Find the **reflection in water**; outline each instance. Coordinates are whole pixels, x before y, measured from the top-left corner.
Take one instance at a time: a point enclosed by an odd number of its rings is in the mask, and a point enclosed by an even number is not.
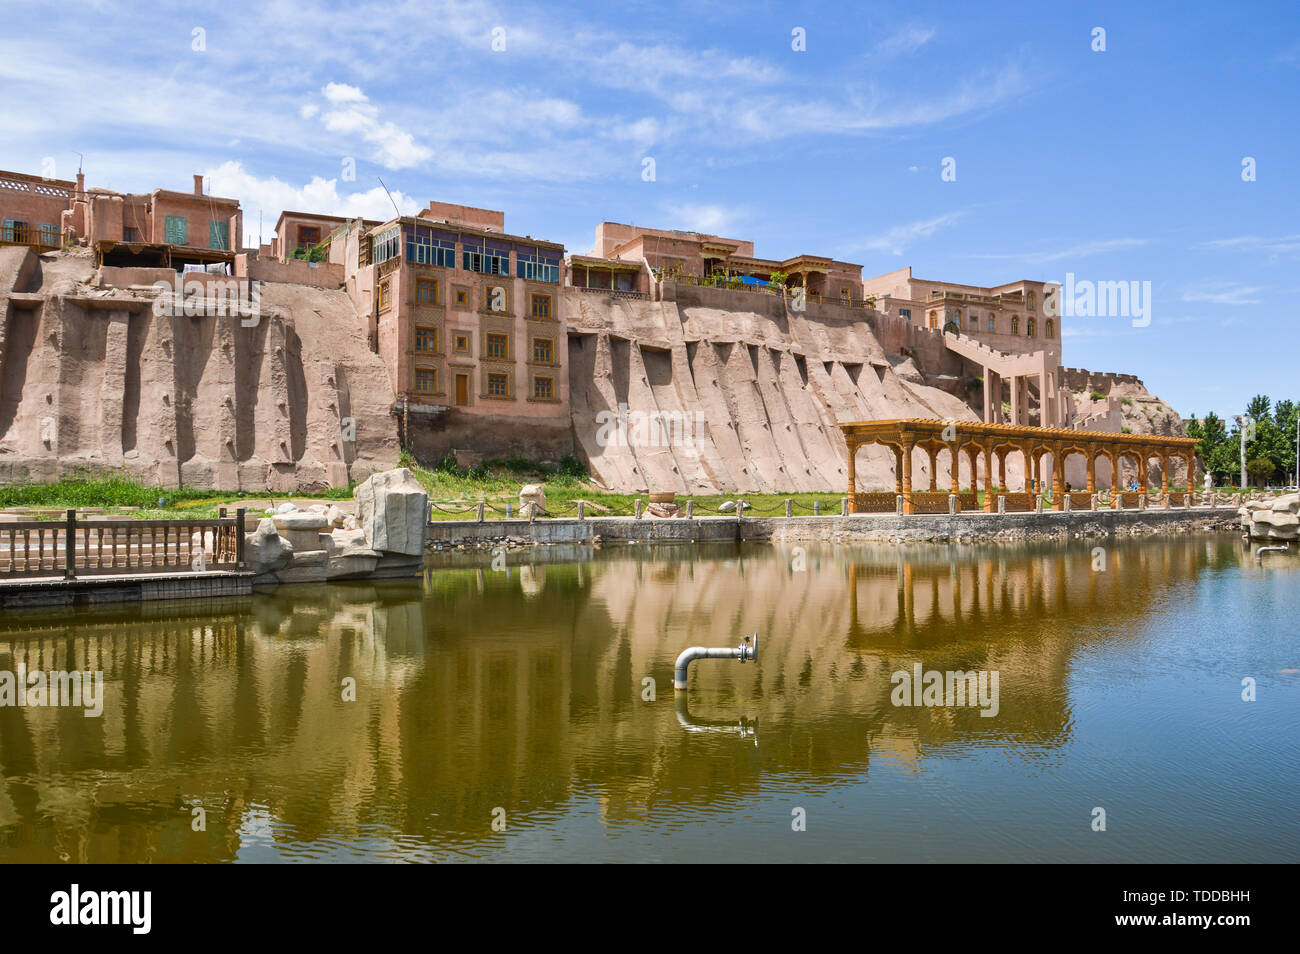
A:
[[[1286,801],[1295,784],[1298,682],[1280,671],[1295,666],[1296,558],[1278,556],[1263,570],[1230,538],[1106,543],[1106,571],[1094,571],[1093,544],[806,548],[806,568],[786,547],[648,547],[526,555],[504,572],[433,561],[421,581],[301,587],[212,604],[179,603],[0,617],[0,668],[101,669],[107,678],[104,717],[87,720],[79,709],[0,709],[0,860],[13,861],[484,859],[1297,860],[1300,834]],[[890,675],[919,663],[927,670],[995,670],[1001,675],[998,717],[981,718],[978,708],[894,707]],[[730,645],[756,629],[765,641],[759,665],[695,665],[690,693],[672,693],[673,659],[687,645]],[[1119,831],[1099,837],[1088,828],[1092,806],[1104,804]],[[1260,702],[1240,702],[1241,677],[1257,678]],[[788,821],[795,806],[808,810],[808,831],[793,835]],[[207,831],[191,831],[192,805],[206,809]],[[491,830],[493,809],[506,809],[508,831]],[[642,699],[646,677],[656,680],[654,701]]]

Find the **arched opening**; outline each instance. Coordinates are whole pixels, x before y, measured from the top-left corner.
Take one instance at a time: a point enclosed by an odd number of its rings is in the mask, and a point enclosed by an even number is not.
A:
[[[1032,338],[1036,336],[1037,325],[1035,317],[1031,316],[1027,319],[1027,336]]]
[[[1013,315],[1011,319],[1011,335],[1019,335],[1019,315]]]
[[[1045,320],[1045,337],[1048,339],[1054,339],[1054,320],[1050,318]]]
[[[987,319],[987,331],[991,333],[996,333],[996,320],[994,314],[990,313]]]
[[[938,316],[937,311],[931,310],[928,314],[928,318],[927,327],[932,330],[936,330],[938,327]]]

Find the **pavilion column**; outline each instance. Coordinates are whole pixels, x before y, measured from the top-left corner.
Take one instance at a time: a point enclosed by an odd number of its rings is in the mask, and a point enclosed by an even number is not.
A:
[[[1162,477],[1162,499],[1167,499],[1169,492],[1169,462],[1170,458],[1166,455],[1161,455],[1160,459],[1161,463]]]
[[[991,446],[986,445],[981,448],[983,452],[985,461],[984,488],[985,494],[984,511],[991,513],[996,510],[995,502],[996,486],[993,481],[993,466],[994,454]],[[972,490],[975,490],[975,481],[976,469],[972,468]]]
[[[1003,490],[1007,489],[1007,478],[1006,467],[1007,451],[1003,449],[996,453],[997,466],[998,466],[996,487]]]
[[[1029,453],[1029,469],[1028,492],[1033,493],[1037,493],[1039,489],[1040,473],[1039,475],[1040,458],[1031,451]]]
[[[912,492],[912,458],[914,443],[911,438],[904,438],[902,445],[902,481],[901,492],[903,496],[903,513],[908,514],[913,513]]]
[[[1052,449],[1053,462],[1052,469],[1052,481],[1053,509],[1064,510],[1064,471],[1061,446],[1058,442]]]
[[[1147,494],[1148,490],[1148,479],[1146,451],[1144,449],[1138,463],[1138,492],[1142,494]]]
[[[1187,486],[1189,494],[1193,492],[1195,481],[1195,453],[1186,455],[1187,467]]]
[[[903,458],[901,448],[896,445],[890,445],[895,457],[896,494],[902,495],[903,491]]]
[[[1088,455],[1086,481],[1086,490],[1090,495],[1096,493],[1096,467],[1095,469],[1096,457],[1095,452],[1093,448],[1089,446]]]
[[[850,440],[848,444],[847,476],[848,482],[848,504],[850,513],[856,513],[856,480],[855,463],[856,455],[860,445]]]
[[[1107,451],[1107,456],[1111,466],[1111,480],[1112,508],[1118,508],[1120,503],[1119,498],[1120,491],[1119,462],[1119,456],[1113,451]]]
[[[962,451],[960,445],[955,442],[949,445],[951,470],[950,493],[955,494],[960,493],[960,484],[959,480],[960,470],[960,459]]]
[[[937,449],[932,445],[926,449],[929,461],[929,491],[933,493],[937,491]]]

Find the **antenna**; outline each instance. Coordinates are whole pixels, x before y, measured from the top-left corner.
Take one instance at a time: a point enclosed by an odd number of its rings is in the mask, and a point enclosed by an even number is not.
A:
[[[398,218],[402,217],[401,216],[400,210],[397,206],[391,194],[384,183],[381,178],[377,176],[377,178],[392,203]]]

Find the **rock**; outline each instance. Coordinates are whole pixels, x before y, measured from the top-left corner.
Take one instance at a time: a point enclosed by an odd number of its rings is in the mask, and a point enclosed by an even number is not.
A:
[[[334,579],[363,576],[369,576],[376,568],[383,554],[370,548],[362,530],[354,530],[336,530],[332,533],[322,535],[322,541],[327,554],[326,579]]]
[[[360,529],[360,524],[358,519],[355,514],[348,513],[344,515],[341,527],[343,529],[351,530]]]
[[[730,512],[735,509],[736,505],[735,501],[728,500],[720,503],[718,510],[721,512]]]
[[[330,526],[336,529],[343,528],[347,514],[336,506],[331,505],[326,512],[326,518]]]
[[[1280,496],[1272,502],[1271,509],[1275,512],[1286,512],[1294,514],[1300,511],[1300,493],[1293,493]]]
[[[329,509],[329,505],[318,503],[316,503],[309,506],[307,509],[310,512],[326,513]]]
[[[296,505],[291,502],[286,502],[276,507],[276,512],[282,514],[287,514],[295,511],[298,509]]]
[[[245,561],[247,568],[258,574],[273,572],[289,565],[293,555],[293,548],[291,544],[279,536],[273,521],[268,518],[259,521],[257,529],[245,535]]]
[[[531,504],[537,513],[545,513],[547,509],[547,502],[543,484],[530,484],[524,486],[519,493],[519,499],[521,511],[526,516],[530,513],[527,509]]]
[[[423,555],[428,506],[428,496],[408,468],[400,468],[374,475],[356,488],[357,520],[371,548],[387,553],[417,556]]]
[[[318,531],[326,528],[328,521],[323,513],[311,511],[299,511],[278,516],[274,518],[274,524],[278,530],[295,530],[299,531],[314,530]]]
[[[673,518],[682,516],[680,509],[675,503],[665,503],[651,502],[647,508],[647,513],[651,516],[662,518]]]

